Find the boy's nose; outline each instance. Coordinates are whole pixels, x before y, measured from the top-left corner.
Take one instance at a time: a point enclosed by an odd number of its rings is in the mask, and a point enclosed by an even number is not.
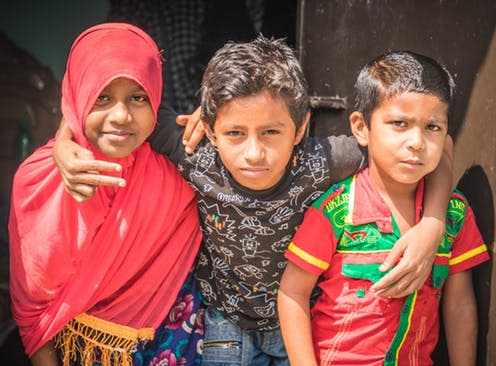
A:
[[[423,131],[419,128],[413,128],[409,134],[408,147],[414,150],[420,151],[424,149],[425,145],[425,143]]]
[[[127,107],[125,103],[121,103],[119,102],[114,105],[109,115],[109,118],[111,122],[122,124],[130,121],[131,116]]]
[[[244,152],[244,156],[246,160],[247,161],[251,163],[255,163],[262,160],[264,157],[264,151],[263,144],[256,137],[252,137],[247,139]]]

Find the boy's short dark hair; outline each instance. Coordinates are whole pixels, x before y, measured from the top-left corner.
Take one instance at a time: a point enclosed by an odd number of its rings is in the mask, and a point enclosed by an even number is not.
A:
[[[357,110],[363,114],[365,120],[368,124],[373,111],[383,100],[405,92],[415,92],[435,95],[448,104],[450,116],[452,110],[455,86],[453,78],[446,68],[438,62],[431,58],[426,56],[407,51],[392,51],[379,56],[363,67],[359,74],[355,85]]]
[[[300,127],[309,108],[309,100],[306,80],[293,50],[285,44],[284,39],[270,39],[260,35],[254,41],[247,43],[239,43],[229,42],[216,52],[205,70],[200,90],[201,100],[202,118],[213,128],[214,123],[219,109],[228,102],[238,97],[244,97],[253,95],[265,90],[269,91],[273,96],[281,97],[285,102],[292,118],[297,127]]]

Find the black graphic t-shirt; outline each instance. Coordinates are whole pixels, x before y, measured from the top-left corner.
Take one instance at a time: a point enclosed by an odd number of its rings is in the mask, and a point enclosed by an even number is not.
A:
[[[276,306],[276,300],[281,276],[287,262],[283,255],[297,227],[301,223],[305,210],[333,183],[353,174],[364,165],[365,159],[354,138],[346,136],[332,136],[324,139],[306,138],[295,148],[284,176],[276,186],[264,191],[254,191],[239,185],[231,176],[221,161],[215,147],[205,139],[196,149],[192,155],[187,155],[181,142],[183,129],[175,124],[175,112],[161,108],[159,112],[159,123],[149,140],[154,149],[166,155],[177,165],[179,170],[196,191],[204,240],[196,272],[202,293],[206,301],[243,329],[258,331],[276,329],[279,325]]]

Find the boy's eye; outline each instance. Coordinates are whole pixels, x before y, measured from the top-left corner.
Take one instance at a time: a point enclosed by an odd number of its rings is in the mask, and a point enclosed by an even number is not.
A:
[[[264,131],[264,134],[269,135],[276,135],[280,133],[279,131],[274,129],[272,129]]]
[[[435,124],[428,124],[426,128],[431,131],[440,131],[441,129],[441,127]]]
[[[243,135],[244,134],[240,131],[232,130],[234,131],[228,131],[226,134],[231,137],[238,137]]]
[[[397,120],[396,121],[392,121],[392,124],[397,127],[404,127],[406,126],[406,122],[405,121]]]

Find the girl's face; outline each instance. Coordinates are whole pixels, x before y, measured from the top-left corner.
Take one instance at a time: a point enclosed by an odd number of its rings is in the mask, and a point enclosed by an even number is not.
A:
[[[108,157],[119,158],[127,156],[142,144],[151,133],[154,123],[155,117],[147,94],[139,84],[129,78],[117,78],[107,85],[97,99],[85,122],[84,133],[91,144],[97,148]]]

